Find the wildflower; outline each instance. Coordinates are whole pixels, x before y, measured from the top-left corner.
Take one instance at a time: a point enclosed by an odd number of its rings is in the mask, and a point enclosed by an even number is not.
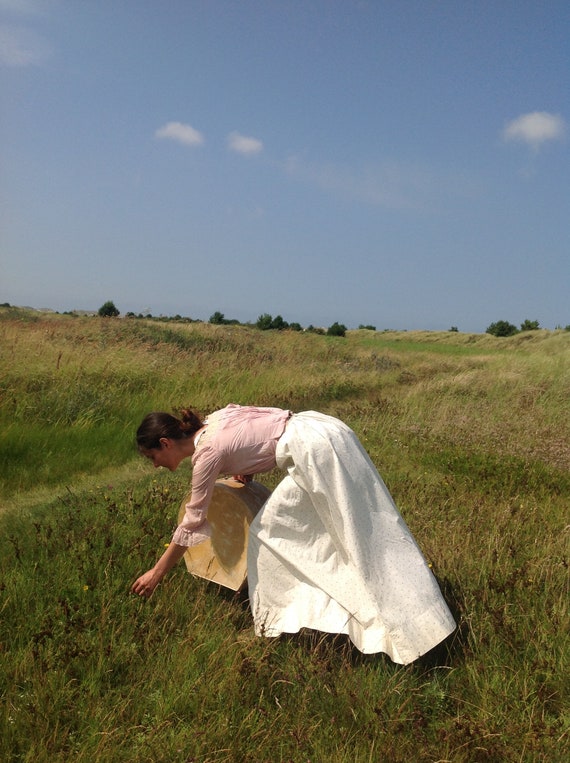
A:
[[[171,543],[165,543],[164,546],[166,548],[168,548],[170,544]]]
[[[88,585],[84,585],[83,588],[84,593],[85,591],[89,590],[89,586]]]

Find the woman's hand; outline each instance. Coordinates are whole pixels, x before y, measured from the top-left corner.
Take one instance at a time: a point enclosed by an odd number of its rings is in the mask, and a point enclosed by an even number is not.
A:
[[[167,573],[182,557],[186,551],[186,547],[180,546],[171,542],[161,557],[153,568],[145,573],[137,579],[131,588],[131,592],[140,596],[150,597],[161,580]]]
[[[154,568],[145,573],[136,580],[131,589],[131,593],[149,598],[152,594],[160,581],[162,576],[159,575]]]
[[[255,475],[233,475],[233,479],[241,483],[245,484],[252,481],[254,476]]]

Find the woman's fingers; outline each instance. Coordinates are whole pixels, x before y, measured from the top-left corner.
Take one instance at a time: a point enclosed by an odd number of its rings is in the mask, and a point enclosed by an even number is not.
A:
[[[233,475],[233,478],[237,481],[245,484],[253,480],[253,475]]]
[[[144,573],[146,574],[137,579],[133,585],[132,584],[131,592],[137,595],[142,596],[149,597],[153,593],[155,586],[148,578],[148,573]]]

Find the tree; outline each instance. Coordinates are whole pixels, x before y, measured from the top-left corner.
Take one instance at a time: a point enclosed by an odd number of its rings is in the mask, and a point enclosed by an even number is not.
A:
[[[271,322],[271,329],[282,330],[287,329],[289,324],[283,319],[281,315],[277,315]]]
[[[337,322],[335,322],[328,328],[326,332],[328,336],[337,336],[344,337],[346,333],[346,326]]]
[[[219,325],[226,323],[225,319],[224,314],[218,311],[217,311],[212,314],[208,322],[212,324]]]
[[[270,314],[265,313],[258,317],[256,325],[258,329],[264,330],[268,330],[272,328],[272,323],[273,319]]]
[[[532,320],[527,319],[521,324],[520,329],[522,331],[532,331],[540,329],[539,320]]]
[[[486,330],[486,332],[497,337],[507,337],[512,336],[518,333],[518,329],[512,324],[507,321],[501,320],[491,324]]]
[[[218,311],[217,311],[209,318],[209,323],[217,325],[236,325],[240,322],[236,319],[229,319],[225,318],[224,314]]]
[[[366,329],[364,330],[376,331],[376,326],[370,325],[366,325],[360,324],[358,328],[361,330]]]
[[[101,317],[117,317],[120,315],[120,311],[116,307],[112,301],[106,301],[99,309],[97,314]]]

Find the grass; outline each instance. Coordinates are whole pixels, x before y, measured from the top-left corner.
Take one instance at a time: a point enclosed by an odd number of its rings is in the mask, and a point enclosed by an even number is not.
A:
[[[324,762],[554,763],[567,760],[570,751],[568,573],[570,469],[570,333],[532,331],[509,339],[449,333],[350,331],[345,339],[295,333],[260,332],[252,328],[56,316],[0,309],[0,453],[2,468],[0,527],[0,759],[8,761],[194,761],[202,763]],[[150,471],[133,449],[134,430],[147,410],[193,404],[206,411],[231,401],[318,409],[341,417],[356,430],[388,485],[430,563],[459,622],[458,632],[435,652],[404,668],[381,656],[362,656],[343,638],[309,632],[272,640],[252,638],[247,598],[190,577],[180,564],[147,603],[127,594],[131,583],[162,552],[175,524],[178,503],[191,475],[184,467],[173,475]],[[276,471],[263,479],[271,488],[280,477]]]

